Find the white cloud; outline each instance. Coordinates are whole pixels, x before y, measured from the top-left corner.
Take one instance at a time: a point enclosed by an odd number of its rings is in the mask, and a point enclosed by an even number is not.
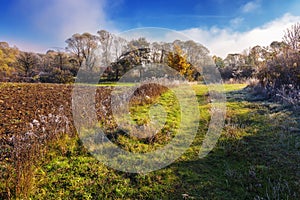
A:
[[[109,21],[107,17],[106,8],[107,3],[110,3],[110,7],[115,7],[123,1],[120,0],[114,1],[113,5],[109,0],[49,0],[45,1],[35,0],[20,0],[16,6],[16,10],[27,17],[29,20],[29,24],[31,27],[33,35],[26,40],[17,37],[12,39],[10,36],[2,36],[1,40],[8,41],[10,45],[15,45],[22,50],[27,51],[32,51],[44,53],[50,48],[57,47],[65,47],[65,40],[70,37],[75,33],[89,32],[95,35],[98,30],[103,29],[110,31],[116,31],[113,22]]]
[[[32,17],[39,29],[41,29],[49,34],[51,34],[56,38],[61,40],[65,40],[73,34],[79,32],[79,33],[86,32],[96,33],[97,30],[101,29],[105,29],[109,30],[113,29],[113,24],[108,20],[104,8],[107,0],[48,0],[46,6],[44,5],[39,8],[36,8],[35,12]],[[35,7],[36,5],[36,1],[32,1]]]
[[[244,20],[244,18],[238,17],[236,18],[235,18],[230,21],[230,25],[234,28],[238,27]]]
[[[105,29],[113,32],[117,32],[112,22],[108,21],[105,11],[105,5],[107,0],[48,0],[46,6],[38,0],[24,0],[27,6],[36,6],[27,12],[32,12],[36,9],[39,9],[38,12],[33,13],[32,17],[39,26],[39,28],[49,33],[53,38],[48,41],[47,44],[37,44],[37,42],[25,42],[20,39],[2,38],[12,45],[17,45],[20,49],[24,50],[40,52],[45,52],[49,47],[58,46],[65,46],[64,40],[77,32],[86,32],[95,33],[100,29]],[[294,16],[290,14],[285,15],[268,23],[245,32],[234,31],[233,29],[229,28],[222,29],[217,27],[212,27],[208,29],[194,28],[179,31],[184,35],[180,38],[178,32],[166,29],[165,30],[159,29],[152,30],[150,34],[145,33],[146,36],[152,37],[152,41],[172,41],[175,39],[180,39],[184,40],[191,39],[197,41],[205,46],[210,50],[212,55],[216,55],[224,57],[229,53],[237,53],[241,52],[245,49],[257,45],[265,46],[276,40],[279,41],[281,40],[285,30],[295,23],[300,21],[300,16]],[[237,25],[243,21],[242,17],[231,20],[231,26]],[[246,4],[243,8],[247,7],[249,12],[251,6]],[[128,32],[129,35],[133,36],[133,32]],[[46,45],[51,43],[51,46],[45,47]],[[135,32],[142,32],[142,30],[137,31]]]
[[[286,14],[280,18],[274,20],[261,26],[255,28],[251,30],[244,32],[233,31],[232,29],[222,29],[215,27],[210,28],[209,30],[205,30],[200,28],[194,28],[181,31],[183,33],[188,36],[192,39],[204,45],[210,50],[212,55],[216,55],[220,56],[224,58],[229,53],[241,53],[244,49],[258,45],[265,46],[270,45],[271,42],[276,41],[281,41],[285,30],[295,23],[300,21],[300,16],[294,16],[290,14]]]
[[[251,1],[242,6],[241,10],[243,11],[241,12],[247,13],[251,12],[255,10],[260,7],[260,3],[259,0],[255,0],[257,1]]]
[[[223,29],[216,27],[212,27],[209,29],[193,28],[180,31],[171,30],[171,29],[156,28],[154,27],[150,28],[146,28],[134,29],[127,32],[121,33],[121,36],[129,39],[141,37],[146,37],[148,41],[158,41],[171,42],[177,39],[182,40],[188,40],[192,39],[202,44],[209,49],[212,55],[217,55],[225,58],[228,53],[240,53],[244,50],[250,47],[253,47],[257,45],[264,46],[268,46],[274,41],[281,41],[285,30],[295,23],[300,21],[300,16],[294,16],[287,13],[281,17],[258,27],[256,27],[248,31],[242,32],[236,31],[231,28],[227,28]],[[240,23],[244,20],[238,18],[233,20],[232,25]]]

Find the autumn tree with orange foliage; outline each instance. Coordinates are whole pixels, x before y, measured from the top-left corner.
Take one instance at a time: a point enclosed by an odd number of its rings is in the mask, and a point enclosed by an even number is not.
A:
[[[193,74],[194,76],[195,71],[192,67],[191,62],[190,64],[187,60],[187,55],[183,53],[182,49],[177,45],[175,43],[174,48],[174,52],[169,52],[167,58],[167,62],[168,66],[178,71],[179,73],[190,81],[194,80]]]

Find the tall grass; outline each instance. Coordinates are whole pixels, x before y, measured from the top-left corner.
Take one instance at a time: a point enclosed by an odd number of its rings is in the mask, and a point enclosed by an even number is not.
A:
[[[40,165],[43,159],[47,155],[47,151],[52,147],[50,145],[57,141],[66,134],[73,134],[70,130],[70,121],[64,114],[64,108],[61,106],[58,110],[48,114],[49,115],[37,115],[38,119],[33,119],[32,122],[28,123],[28,128],[26,133],[16,133],[9,139],[7,152],[10,152],[6,156],[7,164],[5,168],[6,173],[1,175],[7,178],[5,179],[6,195],[2,198],[9,198],[14,197],[16,198],[27,199],[34,188],[34,177],[36,168]]]

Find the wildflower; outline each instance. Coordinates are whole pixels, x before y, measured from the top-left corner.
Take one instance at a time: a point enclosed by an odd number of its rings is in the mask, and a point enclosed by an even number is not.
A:
[[[33,129],[33,124],[31,123],[29,123],[30,129]]]
[[[15,136],[14,135],[8,139],[10,140],[8,141],[14,141],[15,140]]]
[[[46,121],[47,117],[43,115],[40,115],[40,120],[42,123],[46,123]]]
[[[64,109],[63,105],[60,105],[59,110],[59,112],[62,112]]]
[[[60,120],[60,116],[56,116],[55,122],[58,123]]]
[[[32,136],[37,137],[36,133],[35,135],[33,131],[28,131],[28,133],[27,131],[25,135],[28,136]]]
[[[34,126],[35,124],[38,128],[40,124],[38,120],[34,119],[32,122]]]

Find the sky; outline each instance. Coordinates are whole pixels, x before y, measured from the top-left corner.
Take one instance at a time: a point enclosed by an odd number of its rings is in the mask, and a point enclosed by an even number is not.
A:
[[[175,31],[183,34],[188,38],[196,41],[207,47],[212,55],[217,55],[224,58],[229,53],[240,53],[244,50],[257,45],[266,46],[273,41],[281,41],[285,30],[300,21],[300,2],[296,0],[200,0],[163,0],[157,1],[151,0],[48,0],[0,0],[0,41],[7,41],[11,46],[15,45],[22,50],[44,53],[50,49],[60,49],[66,46],[65,40],[74,34],[88,32],[96,34],[98,30],[104,29],[116,34],[129,30],[139,28],[136,32],[138,36],[140,28],[151,27],[163,28],[166,32],[156,33],[155,38],[159,40],[176,39],[177,35],[171,32]]]

